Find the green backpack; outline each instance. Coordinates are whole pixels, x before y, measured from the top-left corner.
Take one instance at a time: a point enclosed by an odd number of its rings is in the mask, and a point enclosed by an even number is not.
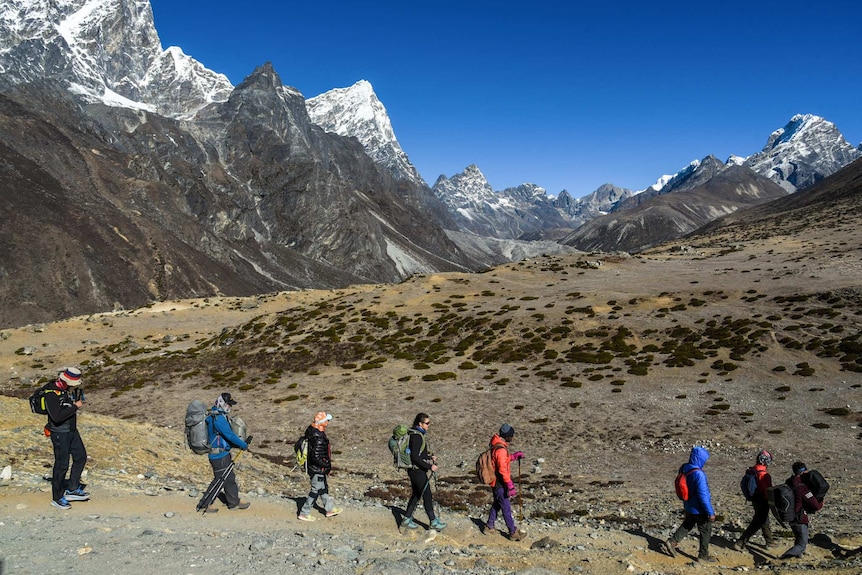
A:
[[[307,472],[308,446],[308,439],[303,435],[294,443],[294,452],[297,467]]]
[[[394,429],[388,443],[389,449],[393,456],[393,463],[396,469],[412,469],[416,467],[412,464],[410,448],[409,449],[410,436],[419,432],[409,428],[403,424],[399,424]],[[424,434],[422,434],[422,442],[420,452],[425,449],[426,443]]]

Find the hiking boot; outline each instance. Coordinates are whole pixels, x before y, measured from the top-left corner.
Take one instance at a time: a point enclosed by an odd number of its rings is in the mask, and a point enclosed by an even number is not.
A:
[[[430,527],[435,530],[440,531],[445,528],[447,524],[443,522],[438,518],[436,518],[430,522]]]
[[[242,510],[246,509],[250,507],[250,503],[248,502],[241,502],[234,506],[229,506],[228,509],[231,510],[237,509]]]
[[[698,556],[698,557],[697,561],[701,563],[715,563],[718,561],[714,557],[707,555],[703,556]]]
[[[300,513],[298,516],[299,520],[308,522],[312,522],[316,520],[313,516]]]
[[[773,540],[769,540],[765,542],[765,547],[768,548],[773,548],[777,546],[777,542],[776,542]]]
[[[662,545],[663,550],[670,556],[675,558],[676,554],[677,544],[673,540],[669,539],[663,542]]]
[[[218,508],[208,507],[203,512],[203,513],[208,514],[216,513],[219,511]]]
[[[492,532],[495,530],[495,526],[491,524],[483,523],[482,524],[480,528],[480,532],[484,535],[486,535],[490,532]]]
[[[325,516],[328,517],[332,517],[342,513],[343,509],[341,508],[335,507],[330,511],[326,512]]]
[[[58,500],[52,500],[51,505],[59,509],[66,510],[71,509],[71,506],[65,497],[62,497]]]
[[[80,487],[76,489],[71,491],[66,489],[64,498],[68,501],[88,501],[91,495]]]
[[[732,544],[732,549],[738,552],[742,552],[744,551],[747,544],[747,540],[740,539],[736,541]]]
[[[402,520],[401,526],[410,529],[414,529],[418,528],[418,524],[411,518],[413,517],[408,517]]]
[[[521,541],[524,537],[521,531],[517,529],[514,532],[509,535],[509,539],[513,541]]]

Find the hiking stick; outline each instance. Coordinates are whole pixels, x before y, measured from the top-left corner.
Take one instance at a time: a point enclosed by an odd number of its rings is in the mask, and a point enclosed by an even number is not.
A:
[[[519,512],[519,522],[524,520],[523,512],[523,508],[521,479],[521,461],[522,460],[518,459],[518,490]]]
[[[439,490],[437,478],[437,473],[432,471],[432,476],[434,480],[434,494],[433,503],[436,508],[436,513],[439,519],[440,515],[440,505],[437,500],[439,496]]]
[[[245,450],[241,450],[231,461],[230,465],[225,468],[221,476],[216,480],[215,478],[213,481],[205,492],[201,502],[209,499],[211,500],[204,505],[198,504],[195,511],[201,511],[203,515],[207,513],[208,508],[215,500],[223,487],[228,475],[232,472],[235,467],[237,462],[242,454]],[[248,448],[253,436],[249,436],[246,443]]]

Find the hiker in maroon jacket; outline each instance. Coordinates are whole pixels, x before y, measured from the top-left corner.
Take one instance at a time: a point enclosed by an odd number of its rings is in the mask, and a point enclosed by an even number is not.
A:
[[[767,469],[772,460],[771,454],[765,449],[759,452],[756,457],[756,465],[749,470],[755,475],[757,487],[751,502],[754,509],[754,516],[740,538],[734,543],[733,548],[738,551],[743,551],[749,540],[759,529],[761,530],[767,547],[774,546],[774,541],[769,524],[769,515],[770,511],[768,499],[768,491],[772,486],[772,479]]]
[[[816,512],[822,508],[822,502],[817,499],[806,484],[803,477],[808,471],[804,463],[796,462],[792,465],[793,475],[785,483],[793,489],[795,497],[795,518],[789,524],[794,536],[794,546],[784,553],[780,558],[784,559],[801,557],[807,547],[809,532],[809,512]]]

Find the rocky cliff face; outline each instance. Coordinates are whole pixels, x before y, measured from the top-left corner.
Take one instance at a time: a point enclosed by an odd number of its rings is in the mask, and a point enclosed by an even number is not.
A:
[[[744,164],[756,172],[769,178],[790,192],[805,188],[832,174],[862,156],[859,150],[850,145],[833,124],[823,118],[809,114],[797,114],[785,126],[772,133],[762,151],[745,159]]]
[[[577,229],[562,241],[566,244],[584,251],[618,251],[637,252],[669,240],[681,237],[720,217],[744,208],[768,202],[786,195],[786,191],[773,182],[743,166],[733,166],[718,170],[715,162],[707,157],[700,165],[700,170],[696,169],[677,181],[675,191],[655,196],[637,204],[594,219]]]
[[[6,8],[0,15],[0,89],[43,79],[53,79],[83,98],[116,106],[141,108],[171,117],[188,117],[210,102],[226,100],[233,87],[225,76],[211,71],[175,47],[163,50],[153,22],[152,10],[148,1],[132,0],[6,0]]]
[[[0,228],[0,295],[5,303],[0,314],[0,325],[5,326],[140,305],[160,299],[220,294],[243,295],[285,289],[344,286],[356,282],[396,282],[414,273],[470,269],[475,265],[447,237],[433,216],[443,211],[427,190],[393,178],[373,162],[356,141],[329,134],[309,121],[301,94],[283,87],[275,72],[267,65],[256,71],[222,103],[212,103],[191,120],[176,120],[142,110],[82,102],[60,82],[48,80],[11,87],[0,100],[0,204],[9,224]]]
[[[312,121],[326,130],[344,136],[352,136],[357,138],[371,158],[398,179],[404,179],[422,186],[427,185],[410,161],[397,140],[389,118],[385,108],[376,95],[370,83],[362,80],[350,87],[334,89],[306,101],[309,115]]]

